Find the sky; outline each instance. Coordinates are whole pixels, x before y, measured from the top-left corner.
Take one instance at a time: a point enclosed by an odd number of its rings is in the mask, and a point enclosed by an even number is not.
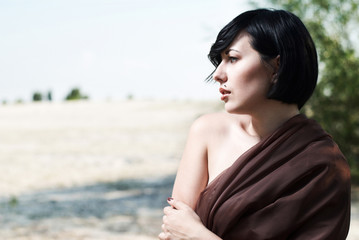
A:
[[[221,28],[240,13],[253,8],[244,0],[184,0],[180,1],[170,0],[0,0],[0,101],[12,102],[21,99],[26,102],[31,101],[33,93],[37,91],[45,94],[51,90],[54,101],[62,101],[72,88],[79,88],[93,100],[124,99],[131,94],[135,98],[170,99],[219,99],[218,86],[212,83],[206,83],[205,79],[214,69],[207,57],[209,49]]]

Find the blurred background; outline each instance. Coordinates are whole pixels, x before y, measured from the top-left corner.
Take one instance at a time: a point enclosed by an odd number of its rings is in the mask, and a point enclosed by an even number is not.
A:
[[[206,56],[209,48],[216,36],[217,31],[248,5],[237,1],[193,1],[139,0],[83,0],[43,1],[39,0],[23,1],[5,1],[0,2],[1,40],[0,76],[1,80],[0,95],[3,101],[31,101],[33,93],[38,92],[44,94],[51,92],[53,100],[62,101],[72,88],[79,88],[93,100],[121,99],[131,96],[139,98],[183,99],[187,98],[204,99],[213,98],[217,93],[206,87],[203,80],[213,69]]]
[[[217,86],[213,83],[206,83],[205,79],[214,69],[206,56],[220,29],[241,12],[258,7],[283,8],[291,11],[300,17],[308,28],[317,46],[320,63],[319,83],[315,93],[302,111],[322,124],[338,144],[350,163],[353,183],[352,225],[348,239],[359,239],[358,221],[359,145],[359,29],[359,0],[265,0],[255,1],[221,0],[176,1],[168,0],[52,0],[0,0],[0,239],[155,239],[160,230],[162,210],[169,195],[191,122],[200,115],[222,109]]]

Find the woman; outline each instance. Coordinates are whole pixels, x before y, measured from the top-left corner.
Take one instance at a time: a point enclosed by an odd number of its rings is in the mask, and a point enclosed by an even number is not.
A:
[[[220,84],[219,91],[227,112],[205,115],[196,120],[191,127],[187,144],[177,174],[172,197],[167,200],[171,206],[165,208],[160,239],[219,239],[232,240],[243,239],[247,240],[266,239],[345,239],[349,228],[350,210],[350,172],[347,162],[337,146],[328,134],[316,123],[298,112],[313,93],[317,80],[318,66],[315,46],[307,30],[298,17],[286,11],[259,9],[242,13],[221,30],[209,53],[209,58],[216,68],[211,77]]]

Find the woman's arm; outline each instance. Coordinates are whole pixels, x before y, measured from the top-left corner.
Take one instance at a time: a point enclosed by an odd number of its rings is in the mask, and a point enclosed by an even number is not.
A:
[[[207,149],[207,143],[206,141],[208,133],[208,126],[207,117],[201,117],[194,122],[191,127],[186,145],[178,170],[175,182],[173,189],[172,196],[176,199],[183,202],[188,205],[194,210],[199,196],[206,186],[208,182]]]
[[[211,121],[212,117],[206,115],[196,120],[192,125],[190,129],[188,139],[186,145],[178,170],[172,194],[173,198],[169,198],[169,203],[171,206],[164,209],[163,223],[162,228],[163,232],[159,234],[159,239],[164,240],[183,240],[187,239],[208,240],[222,240],[205,227],[198,216],[194,211],[198,199],[201,193],[207,185],[208,181],[208,163],[207,150],[209,135],[212,130],[210,126],[214,123]]]

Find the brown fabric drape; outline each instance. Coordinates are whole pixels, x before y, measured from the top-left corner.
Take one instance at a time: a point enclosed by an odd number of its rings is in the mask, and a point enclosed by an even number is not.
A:
[[[348,231],[350,219],[350,172],[347,162],[332,138],[313,120],[308,119],[301,114],[292,118],[285,123],[271,135],[261,141],[238,158],[234,164],[223,172],[202,192],[197,204],[196,211],[207,228],[225,240],[299,239],[304,240],[328,239],[339,240],[345,239]]]

